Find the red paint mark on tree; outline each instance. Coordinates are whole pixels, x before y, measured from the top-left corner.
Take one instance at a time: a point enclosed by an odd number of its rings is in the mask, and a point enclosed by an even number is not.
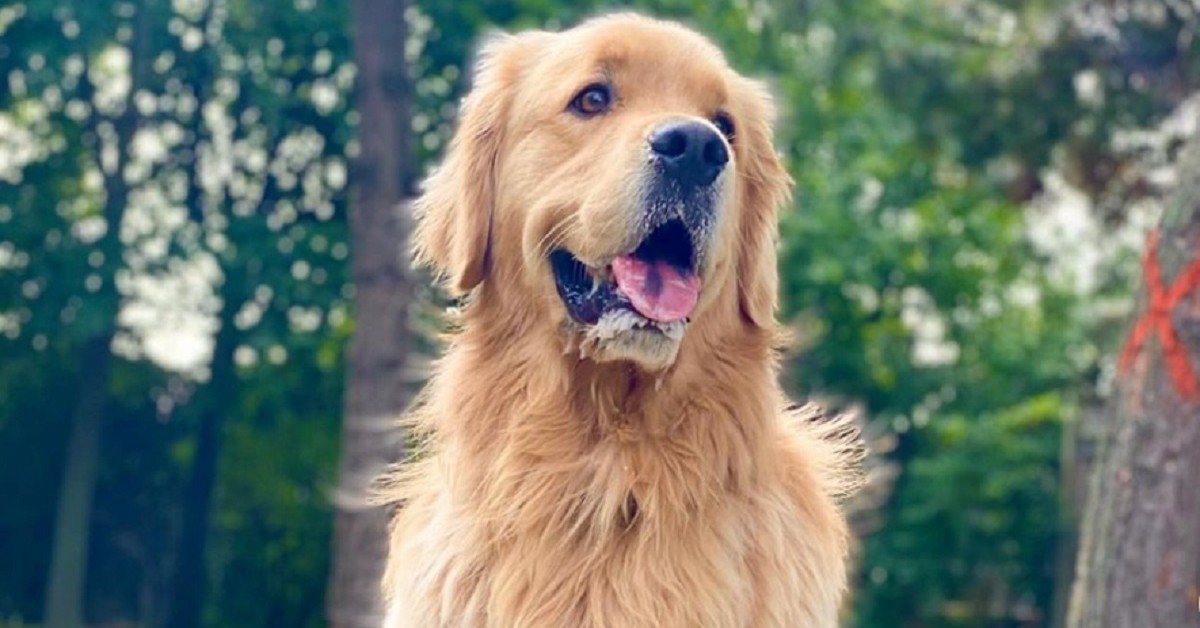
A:
[[[1154,592],[1156,600],[1161,599],[1162,595],[1170,584],[1174,573],[1174,567],[1175,557],[1174,553],[1170,553],[1165,556],[1159,571],[1156,581],[1156,586]]]
[[[1145,343],[1152,331],[1156,332],[1162,345],[1167,369],[1174,387],[1185,400],[1200,401],[1200,379],[1177,332],[1171,319],[1171,310],[1200,285],[1200,259],[1195,260],[1188,265],[1168,290],[1164,286],[1158,255],[1159,234],[1157,230],[1152,230],[1148,237],[1143,265],[1144,278],[1150,298],[1149,307],[1137,322],[1120,356],[1119,367],[1124,370],[1131,366],[1138,352]]]

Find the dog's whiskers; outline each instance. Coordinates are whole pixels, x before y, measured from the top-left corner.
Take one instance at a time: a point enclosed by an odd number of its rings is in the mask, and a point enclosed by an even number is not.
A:
[[[567,237],[575,232],[574,230],[579,230],[581,226],[576,215],[572,213],[568,215],[553,225],[547,231],[542,237],[534,248],[536,254],[539,259],[548,256],[549,252],[560,245]]]

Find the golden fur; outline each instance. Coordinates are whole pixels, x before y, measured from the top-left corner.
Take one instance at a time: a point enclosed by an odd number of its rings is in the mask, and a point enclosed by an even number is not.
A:
[[[836,503],[856,478],[845,423],[804,409],[787,413],[777,377],[775,219],[791,183],[771,144],[772,107],[765,89],[731,70],[719,51],[701,36],[675,24],[624,14],[597,18],[562,33],[533,32],[496,39],[485,47],[450,150],[416,205],[415,258],[442,276],[450,292],[466,298],[444,355],[409,420],[423,440],[417,457],[390,481],[384,498],[402,505],[394,521],[384,588],[388,606],[386,627],[635,627],[834,627],[846,582],[848,530]],[[699,302],[680,340],[618,331],[606,336],[571,321],[557,296],[545,256],[551,246],[563,246],[596,267],[631,245],[647,132],[661,121],[683,117],[708,120],[718,108],[729,112],[738,125],[711,249],[699,272],[704,280]],[[607,115],[587,120],[563,112],[572,95],[600,75],[615,84],[619,102]]]

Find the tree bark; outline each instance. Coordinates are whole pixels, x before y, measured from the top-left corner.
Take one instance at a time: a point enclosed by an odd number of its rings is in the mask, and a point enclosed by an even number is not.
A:
[[[130,144],[140,122],[132,100],[145,75],[149,54],[148,8],[152,0],[142,0],[136,4],[134,34],[131,43],[131,83],[122,111],[113,122],[117,159],[111,171],[103,172],[105,196],[102,212],[107,228],[96,247],[104,256],[104,264],[96,271],[101,280],[99,290],[88,300],[105,326],[83,342],[80,363],[79,389],[71,419],[71,430],[65,454],[63,475],[61,480],[44,604],[43,624],[47,628],[77,628],[84,625],[86,584],[91,517],[104,415],[112,363],[111,344],[120,307],[120,296],[115,285],[117,270],[122,266],[122,246],[119,233],[130,191],[123,175],[129,156]],[[97,114],[93,111],[88,125],[96,164],[102,164]],[[91,99],[91,86],[85,77],[83,94]]]
[[[334,497],[337,510],[327,614],[333,628],[377,628],[383,620],[380,586],[386,552],[388,511],[367,501],[370,485],[388,464],[400,460],[404,442],[395,422],[409,401],[402,373],[409,353],[408,308],[413,291],[405,249],[409,222],[399,203],[408,195],[414,176],[411,142],[411,86],[404,54],[406,0],[356,0],[354,4],[354,57],[358,68],[357,103],[361,118],[361,152],[354,169],[356,199],[350,211],[354,282],[356,287],[356,327],[349,349],[338,489]]]
[[[90,521],[95,485],[101,428],[108,382],[111,334],[102,334],[87,341],[80,361],[79,396],[74,411],[59,494],[43,621],[46,628],[76,628],[84,624],[84,600],[89,542]]]
[[[1179,162],[1179,188],[1168,201],[1161,226],[1149,239],[1145,255],[1142,303],[1134,329],[1121,357],[1116,389],[1108,411],[1107,437],[1096,465],[1086,511],[1068,622],[1069,628],[1200,628],[1200,380],[1200,213],[1200,142],[1198,138]]]

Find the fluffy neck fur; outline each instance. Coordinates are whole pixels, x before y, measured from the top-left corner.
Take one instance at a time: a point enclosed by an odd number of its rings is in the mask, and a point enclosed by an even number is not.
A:
[[[434,450],[462,466],[448,469],[455,497],[513,524],[566,526],[594,542],[612,538],[635,523],[669,533],[764,473],[775,458],[765,452],[781,397],[776,387],[771,334],[741,325],[691,325],[675,366],[661,374],[646,373],[627,363],[593,363],[566,349],[566,337],[545,332],[545,321],[523,311],[507,317],[483,313],[511,310],[503,294],[483,288],[462,312],[461,330],[454,335],[416,418]],[[737,337],[720,337],[715,329],[738,329]],[[736,317],[736,303],[729,299],[725,310]],[[704,347],[705,360],[700,360],[696,347]],[[486,390],[469,382],[490,382]]]

